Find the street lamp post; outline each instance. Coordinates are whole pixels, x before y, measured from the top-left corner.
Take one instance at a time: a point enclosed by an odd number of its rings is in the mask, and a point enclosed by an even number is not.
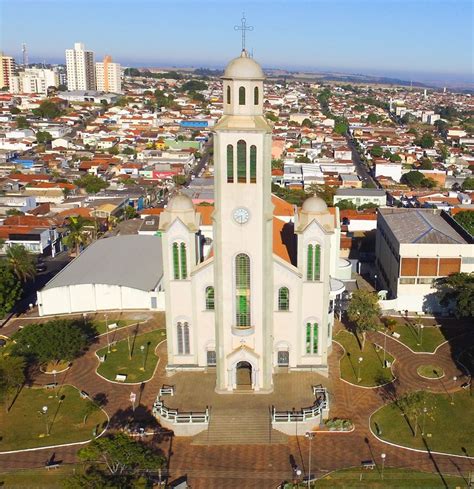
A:
[[[374,274],[374,286],[376,292],[377,290],[377,274]]]
[[[453,405],[455,404],[454,397],[454,390],[451,394],[451,404]],[[457,380],[457,376],[453,376],[453,381],[455,384]]]
[[[142,369],[145,370],[145,361],[146,357],[144,353],[145,351],[145,345],[141,345],[140,348],[140,349],[142,353],[143,361],[143,365]]]
[[[55,396],[57,399],[57,387],[56,376],[57,372],[56,369],[53,369],[52,372],[54,377],[54,381],[55,387],[54,385],[55,391]]]
[[[108,320],[108,316],[109,315],[105,314],[105,322],[107,337],[107,350],[109,354],[110,352],[110,344],[109,335]]]
[[[314,438],[315,434],[312,432],[306,432],[305,435],[309,440],[309,450],[308,469],[308,477],[307,484],[308,488],[310,488],[311,474],[311,457],[312,439]]]
[[[422,324],[420,324],[420,345],[422,346],[423,337],[423,333],[424,325]]]
[[[386,368],[386,348],[387,332],[387,328],[385,325],[384,338],[384,344],[383,361],[383,367]]]
[[[425,419],[427,411],[427,409],[425,406],[423,409],[423,413],[422,430],[422,436],[424,436],[425,432]]]
[[[46,420],[46,435],[49,436],[49,430],[48,413],[48,406],[43,406],[42,408],[42,412],[45,416]]]
[[[363,357],[359,357],[358,360],[358,368],[357,381],[358,383],[362,380],[360,374],[361,368],[361,364],[363,360]]]
[[[385,464],[386,454],[384,453],[381,454],[382,462],[382,466],[381,477],[383,481],[384,478],[384,466]]]

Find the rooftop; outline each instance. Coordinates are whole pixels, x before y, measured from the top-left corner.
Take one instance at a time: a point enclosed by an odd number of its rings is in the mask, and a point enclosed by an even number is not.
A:
[[[370,196],[377,196],[382,197],[386,194],[385,190],[376,189],[372,188],[346,188],[342,189],[338,189],[336,192],[336,195],[349,196],[363,196],[361,195]]]
[[[440,211],[431,209],[414,209],[392,208],[379,208],[379,214],[385,221],[399,243],[412,244],[469,244],[466,240],[451,226],[449,222],[442,217]]]
[[[50,281],[46,285],[43,290],[79,284],[102,284],[128,287],[146,291],[151,291],[157,286],[163,276],[162,261],[162,245],[161,238],[153,236],[133,235],[125,235],[101,239],[92,244]]]

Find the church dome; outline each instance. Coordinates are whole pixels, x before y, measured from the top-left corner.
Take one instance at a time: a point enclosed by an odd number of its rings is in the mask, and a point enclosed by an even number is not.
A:
[[[170,199],[167,206],[167,210],[174,211],[181,211],[194,210],[194,206],[191,198],[184,194],[178,193]]]
[[[302,209],[303,211],[313,213],[326,213],[328,209],[325,201],[321,198],[316,196],[312,196],[307,199],[303,202]]]
[[[224,72],[223,78],[244,79],[264,79],[265,77],[262,69],[258,63],[254,59],[250,58],[248,52],[244,49],[239,57],[235,58],[229,62]]]

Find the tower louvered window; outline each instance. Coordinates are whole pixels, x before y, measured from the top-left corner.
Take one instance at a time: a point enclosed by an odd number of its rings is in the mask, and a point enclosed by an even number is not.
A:
[[[227,182],[229,183],[233,183],[234,181],[234,150],[233,145],[229,144],[227,146]]]
[[[227,104],[230,104],[231,102],[231,90],[230,86],[227,86],[226,92],[227,98]]]
[[[236,256],[235,263],[235,272],[236,282],[235,286],[236,300],[236,327],[251,327],[250,296],[250,258],[245,254],[240,254]]]
[[[258,105],[259,103],[259,91],[258,87],[255,87],[254,90],[254,105]]]
[[[246,183],[246,178],[247,150],[247,146],[245,140],[239,140],[237,143],[237,179],[239,183]]]
[[[246,98],[245,87],[241,87],[243,86],[239,87],[239,105],[245,105],[246,103]]]
[[[257,149],[255,145],[251,145],[250,148],[250,182],[252,183],[256,183],[256,175],[257,155]]]

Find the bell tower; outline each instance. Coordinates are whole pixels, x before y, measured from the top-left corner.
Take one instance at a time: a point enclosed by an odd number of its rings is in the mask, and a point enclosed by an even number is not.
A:
[[[263,115],[263,86],[264,74],[260,67],[243,48],[240,56],[234,59],[227,65],[223,77],[223,98],[224,114],[214,129],[215,187],[214,236],[215,324],[217,364],[217,392],[232,391],[238,387],[238,370],[242,364],[251,369],[251,386],[254,391],[268,392],[272,389],[273,277],[272,236],[273,207],[271,201],[271,127]]]

